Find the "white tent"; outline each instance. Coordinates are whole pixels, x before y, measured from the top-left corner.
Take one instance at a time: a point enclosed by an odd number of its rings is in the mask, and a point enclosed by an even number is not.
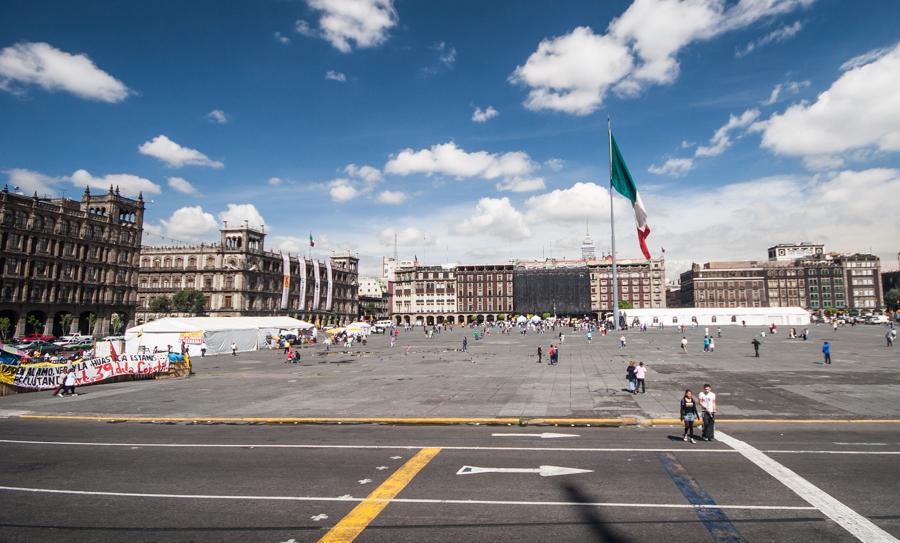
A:
[[[345,330],[348,334],[352,334],[356,333],[364,335],[369,335],[371,326],[367,323],[363,322],[354,322],[345,326]]]
[[[661,323],[666,327],[684,325],[690,327],[695,322],[700,326],[707,326],[740,325],[744,323],[749,326],[769,325],[773,323],[777,325],[801,326],[810,324],[810,313],[801,307],[774,307],[744,308],[669,308],[647,309],[633,309],[620,311],[626,316],[627,325],[631,325],[636,317],[642,323],[652,327]]]
[[[191,356],[199,356],[201,344],[205,343],[207,347],[207,354],[229,353],[232,341],[236,344],[237,350],[242,352],[256,350],[265,344],[265,336],[275,336],[284,333],[292,333],[297,334],[301,331],[314,329],[314,325],[308,322],[281,316],[270,317],[209,317],[163,318],[130,328],[125,332],[125,353],[136,353],[146,350],[167,350],[170,346],[173,351],[178,352],[182,343],[186,344]]]

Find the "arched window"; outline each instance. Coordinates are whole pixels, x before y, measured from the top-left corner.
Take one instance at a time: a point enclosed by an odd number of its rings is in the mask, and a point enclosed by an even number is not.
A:
[[[214,257],[210,256],[206,257],[206,262],[205,266],[210,268],[214,267],[215,263]]]
[[[163,266],[166,268],[170,268],[172,264],[172,261],[170,257],[165,257],[163,262]]]
[[[189,257],[188,262],[188,268],[191,269],[196,269],[197,265],[197,261],[195,257]]]

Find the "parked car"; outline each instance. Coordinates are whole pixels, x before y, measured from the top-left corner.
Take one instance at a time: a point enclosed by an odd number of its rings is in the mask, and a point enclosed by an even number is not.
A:
[[[49,353],[55,353],[61,350],[60,346],[46,341],[38,340],[20,343],[13,346],[14,348],[31,353],[37,351],[42,354]]]
[[[873,315],[868,317],[865,321],[866,324],[871,324],[875,325],[880,324],[886,324],[890,321],[886,316],[882,315]]]
[[[73,343],[84,342],[92,340],[90,336],[84,336],[77,334],[68,335],[59,337],[54,343],[58,345],[67,345]]]
[[[38,334],[30,334],[32,335],[15,338],[14,341],[18,343],[24,343],[28,342],[37,341],[51,342],[57,339],[53,336]]]

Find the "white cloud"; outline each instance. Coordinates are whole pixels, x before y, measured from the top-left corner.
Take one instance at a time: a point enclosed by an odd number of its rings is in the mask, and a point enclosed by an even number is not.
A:
[[[489,105],[483,111],[480,107],[476,107],[473,113],[472,117],[472,121],[478,123],[484,123],[493,118],[499,115],[499,112],[493,107]]]
[[[589,114],[599,107],[608,89],[631,71],[633,67],[633,60],[628,48],[608,36],[595,35],[589,27],[578,27],[565,36],[542,40],[537,49],[522,66],[518,66],[510,77],[510,81],[524,85],[531,89],[524,104],[528,108],[534,110],[549,109],[579,115]]]
[[[199,196],[199,193],[195,187],[189,182],[183,178],[179,177],[170,177],[167,179],[169,187],[181,193],[189,195]]]
[[[199,205],[190,207],[183,207],[175,211],[168,220],[160,220],[161,228],[154,229],[151,225],[144,225],[150,232],[177,240],[190,241],[195,241],[203,239],[218,230],[218,224],[213,215],[204,211]]]
[[[813,0],[743,0],[731,6],[720,0],[635,0],[621,16],[611,22],[605,34],[596,34],[587,26],[577,27],[568,34],[542,40],[525,64],[517,67],[509,79],[513,82],[522,84],[530,88],[525,107],[535,110],[547,109],[578,115],[590,114],[599,107],[610,87],[625,97],[637,95],[647,85],[672,83],[679,74],[678,53],[691,43],[709,39],[728,31],[745,27],[765,17],[777,15],[811,4]]]
[[[38,172],[20,168],[13,168],[3,171],[8,176],[6,184],[8,185],[10,191],[31,195],[36,192],[41,196],[50,194],[53,195],[57,193],[64,178],[54,177]]]
[[[403,150],[389,160],[384,169],[385,173],[405,176],[413,174],[422,174],[429,176],[436,174],[450,176],[459,179],[477,177],[489,180],[500,178],[511,178],[528,175],[538,167],[525,152],[510,152],[502,154],[495,154],[485,151],[467,152],[452,142],[437,144],[427,149],[414,150],[409,148]]]
[[[648,169],[649,172],[659,175],[670,175],[675,177],[679,177],[684,175],[693,169],[694,162],[694,158],[670,158],[664,162],[661,166],[651,165]]]
[[[695,159],[700,158],[719,156],[732,145],[732,137],[736,132],[740,138],[759,116],[760,112],[757,108],[745,110],[740,116],[730,115],[727,123],[719,128],[709,140],[709,145],[698,146],[695,150],[692,158],[669,158],[662,166],[652,165],[647,170],[658,175],[669,175],[677,177],[684,175],[694,167]],[[680,147],[685,148],[685,141]]]
[[[839,157],[861,151],[900,152],[900,94],[897,90],[897,83],[900,79],[900,43],[870,62],[845,71],[826,91],[820,94],[814,103],[795,104],[782,113],[773,115],[766,121],[757,123],[756,128],[762,132],[762,146],[780,155],[797,156],[813,162],[822,162],[821,157]]]
[[[451,226],[451,232],[460,235],[486,235],[512,241],[524,239],[531,235],[531,231],[526,222],[523,214],[513,207],[509,199],[505,198],[481,198],[476,206],[472,215],[460,223],[455,224]]]
[[[457,53],[456,49],[443,41],[439,41],[434,44],[432,48],[439,53],[439,60],[446,68],[452,68],[455,63]]]
[[[398,18],[392,0],[307,0],[309,7],[320,12],[318,34],[343,53],[349,53],[354,45],[358,48],[371,48],[382,44],[388,38],[388,31],[397,24]],[[297,21],[296,29],[300,34],[309,35],[313,32],[305,21]]]
[[[740,116],[730,115],[727,123],[718,129],[710,140],[710,146],[698,146],[695,152],[695,157],[709,157],[722,155],[721,154],[732,145],[731,134],[736,131],[749,127],[758,117],[760,113],[756,108],[745,110]]]
[[[336,202],[346,202],[355,198],[361,194],[361,191],[354,186],[349,179],[334,179],[329,186],[329,193],[332,200]]]
[[[123,195],[134,198],[141,192],[145,194],[161,194],[161,187],[157,184],[147,179],[135,175],[127,174],[110,174],[100,177],[95,177],[89,172],[83,169],[79,169],[68,178],[71,183],[77,187],[85,187],[85,186],[106,192],[110,186],[118,187]]]
[[[497,190],[501,191],[522,192],[529,192],[546,189],[544,179],[540,177],[532,178],[513,177],[505,180],[496,185]]]
[[[46,43],[23,42],[4,48],[0,53],[0,89],[19,94],[24,93],[23,86],[36,85],[48,91],[65,91],[85,99],[114,103],[124,101],[132,91],[120,81],[97,67],[86,54],[73,54],[62,51]]]
[[[561,171],[565,165],[565,160],[558,158],[552,158],[545,161],[543,164],[551,170],[555,172]]]
[[[389,227],[382,230],[379,235],[379,240],[382,246],[393,246],[396,237],[397,244],[406,247],[418,247],[434,245],[435,240],[431,233],[412,226],[400,229]]]
[[[770,94],[769,98],[762,103],[762,105],[767,106],[773,105],[788,95],[796,95],[804,89],[810,86],[810,81],[806,80],[802,81],[789,81],[784,83],[780,83],[775,86]]]
[[[243,224],[246,220],[251,228],[260,228],[266,224],[262,216],[253,204],[233,204],[229,203],[225,211],[219,212],[219,219],[224,222],[226,221],[232,226],[238,226]]]
[[[278,186],[282,184],[283,184],[284,180],[282,178],[278,177],[270,177],[268,180],[268,184],[271,186]]]
[[[310,25],[307,21],[303,20],[297,20],[295,24],[295,31],[300,34],[309,37],[318,37],[318,35],[314,29]]]
[[[875,61],[894,50],[894,46],[873,49],[862,54],[851,58],[843,63],[840,68],[842,72],[858,68]]]
[[[571,225],[574,220],[580,223],[587,219],[609,220],[610,198],[608,189],[593,182],[579,182],[567,189],[557,189],[547,193],[528,198],[525,203],[526,216],[529,221],[540,222],[548,222]],[[626,205],[625,200],[617,197],[614,202],[618,214],[633,217],[633,212],[630,205]]]
[[[226,124],[230,119],[228,115],[224,111],[220,109],[214,109],[205,116],[207,120],[214,123],[221,124]]]
[[[746,56],[755,50],[766,45],[773,43],[777,43],[785,41],[793,37],[802,30],[803,25],[799,20],[790,25],[784,25],[761,37],[748,43],[742,48],[735,52],[735,56],[739,58]]]
[[[378,202],[391,205],[396,205],[401,204],[408,199],[408,195],[405,192],[397,191],[386,190],[379,193],[377,199]]]
[[[292,42],[290,38],[279,31],[275,31],[277,32],[274,32],[274,37],[276,41],[283,45],[288,45]]]
[[[344,168],[344,172],[349,176],[363,181],[369,185],[373,185],[383,180],[383,176],[380,170],[374,167],[367,165],[359,166],[355,164],[349,164]]]
[[[325,80],[331,80],[339,82],[346,82],[347,79],[345,73],[339,72],[332,70],[328,70],[325,75]]]
[[[156,158],[175,168],[181,167],[187,165],[204,166],[218,169],[225,167],[222,162],[212,160],[200,151],[186,147],[181,146],[164,135],[160,135],[146,142],[145,142],[138,147],[139,153]]]

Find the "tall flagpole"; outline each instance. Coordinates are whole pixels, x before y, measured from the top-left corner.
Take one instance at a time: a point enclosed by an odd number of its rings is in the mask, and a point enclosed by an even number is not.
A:
[[[609,160],[610,185],[609,189],[610,201],[611,246],[612,272],[613,313],[614,321],[614,329],[619,329],[619,303],[617,273],[615,239],[613,200],[613,196],[612,157],[611,122],[611,118],[608,113],[608,138]]]

